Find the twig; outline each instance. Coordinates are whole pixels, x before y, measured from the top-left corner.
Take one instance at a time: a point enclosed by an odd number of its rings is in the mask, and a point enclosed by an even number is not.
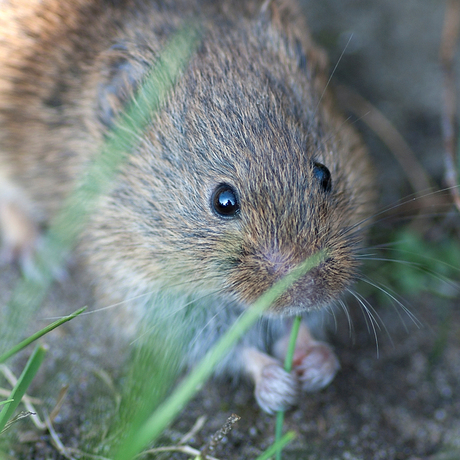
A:
[[[185,444],[190,439],[198,433],[204,425],[206,421],[207,417],[204,415],[198,418],[193,426],[190,431],[183,436],[178,443],[180,445]]]
[[[75,458],[71,456],[67,449],[61,441],[52,424],[49,418],[50,417],[45,416],[45,422],[47,427],[50,434],[52,443],[54,446],[59,452],[62,455],[69,460],[76,460]]]
[[[450,189],[453,200],[456,207],[460,212],[460,194],[458,184],[458,172],[457,174],[458,163],[456,159],[456,150],[458,143],[458,132],[456,120],[457,100],[455,75],[453,63],[458,41],[460,30],[460,0],[449,0],[446,4],[445,20],[444,24],[442,40],[440,50],[440,61],[444,79],[443,94],[443,110],[441,116],[441,126],[444,145],[445,181]]]
[[[26,400],[32,404],[39,405],[43,404],[43,402],[42,400],[38,398],[25,395],[23,398],[23,402],[24,401]],[[11,390],[6,389],[4,388],[0,388],[0,396],[3,397],[9,397]]]
[[[196,458],[200,456],[200,451],[191,447],[187,445],[183,445],[190,439],[198,432],[200,431],[206,421],[207,417],[203,415],[198,418],[193,426],[190,431],[183,436],[180,440],[177,445],[173,446],[165,446],[154,448],[144,451],[136,456],[140,456],[146,454],[152,454],[162,452],[179,452],[194,456]],[[219,460],[215,458],[208,456],[208,460]]]
[[[356,92],[345,86],[342,85],[337,88],[337,93],[339,98],[345,107],[361,119],[381,140],[389,149],[404,171],[415,193],[419,199],[427,205],[432,204],[432,195],[427,195],[426,191],[432,188],[431,180],[421,165],[413,151],[403,137],[383,113]]]
[[[201,455],[202,460],[207,460],[205,459],[210,458],[206,456],[208,452],[214,450],[217,445],[222,439],[222,438],[232,430],[234,424],[242,418],[236,414],[232,414],[227,420],[223,426],[212,436],[210,440],[201,450],[200,457]]]
[[[59,413],[63,403],[66,395],[68,391],[69,385],[64,385],[61,389],[59,393],[55,407],[54,407],[49,416],[50,423],[54,422],[54,421],[56,417]]]
[[[165,447],[160,447],[147,450],[140,453],[136,457],[147,454],[153,454],[163,452],[179,452],[196,457],[201,456],[200,451],[189,446],[163,446]],[[216,458],[211,456],[207,456],[205,460],[219,460]]]

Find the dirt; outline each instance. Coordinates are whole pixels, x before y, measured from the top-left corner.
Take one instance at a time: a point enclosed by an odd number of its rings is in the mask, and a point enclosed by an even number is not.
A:
[[[411,294],[401,293],[403,304],[418,318],[414,323],[399,305],[391,306],[389,284],[387,297],[358,286],[381,318],[380,329],[374,333],[360,307],[351,298],[348,302],[353,326],[351,333],[346,315],[338,313],[336,330],[330,335],[342,367],[334,382],[320,393],[305,396],[298,407],[286,414],[285,428],[296,432],[298,437],[284,449],[283,459],[333,460],[338,459],[410,459],[448,460],[460,458],[460,324],[458,271],[449,273],[451,284],[437,284],[438,295],[428,292],[423,284]],[[428,0],[373,0],[305,0],[305,9],[315,38],[328,49],[333,68],[343,52],[333,80],[362,95],[384,114],[405,138],[421,163],[440,186],[443,164],[440,126],[442,77],[437,61],[445,3]],[[53,425],[63,444],[84,451],[90,449],[116,413],[117,394],[113,387],[122,382],[123,354],[118,346],[124,341],[112,332],[102,313],[78,318],[47,338],[50,349],[49,355],[32,389],[32,394],[43,399],[38,412],[52,411],[62,384],[70,385],[67,397]],[[162,437],[161,442],[167,446],[176,443],[203,414],[208,418],[204,426],[188,443],[199,449],[233,412],[243,417],[212,454],[221,459],[254,459],[273,442],[275,418],[258,410],[249,385],[212,381],[199,393]],[[91,291],[77,264],[70,264],[66,279],[54,283],[42,310],[28,323],[31,331],[48,324],[50,316],[66,314],[84,305],[92,306]],[[404,172],[393,155],[361,119],[357,124],[363,133],[380,174],[382,207],[412,193]],[[23,420],[14,427],[9,454],[12,459],[65,459],[52,443],[48,432],[36,430],[30,420]],[[425,234],[431,235],[431,244],[454,238],[459,219],[454,216],[446,225],[445,213],[429,209],[423,213],[434,212],[435,220],[424,220]],[[6,301],[20,276],[16,268],[4,267],[0,271],[0,300]],[[395,218],[375,225],[371,245],[381,244],[399,223]],[[373,264],[362,269],[371,280],[378,278]],[[185,454],[168,454],[162,458],[183,459]],[[19,370],[25,358],[21,357],[15,366]]]

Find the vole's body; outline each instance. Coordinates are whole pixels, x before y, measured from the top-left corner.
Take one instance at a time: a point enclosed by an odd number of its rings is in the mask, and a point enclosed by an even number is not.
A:
[[[202,41],[161,112],[152,119],[118,176],[109,195],[103,199],[83,234],[79,246],[101,299],[123,300],[150,293],[131,305],[141,316],[148,308],[188,308],[197,337],[183,361],[191,363],[208,349],[232,319],[289,270],[316,251],[327,249],[327,260],[303,278],[274,305],[271,311],[281,316],[327,308],[352,283],[357,271],[356,253],[360,241],[359,222],[371,213],[372,178],[366,154],[354,131],[337,114],[326,87],[324,56],[313,45],[296,6],[273,2],[157,1],[112,1],[80,0],[72,2],[13,0],[0,19],[0,208],[5,242],[12,251],[26,251],[33,228],[18,233],[16,224],[26,219],[46,223],[56,211],[84,168],[95,154],[120,111],[135,92],[168,39],[190,17],[202,23]],[[279,318],[266,319],[248,335],[221,367],[250,374],[256,382],[256,395],[263,408],[270,411],[293,403],[299,378],[306,390],[318,388],[329,382],[337,369],[337,361],[327,345],[313,341],[306,327],[302,328],[297,353],[297,374],[285,375],[278,360],[265,354],[272,348],[279,359],[285,351],[285,327]],[[230,216],[219,215],[213,207],[213,194],[220,184],[228,184],[240,208]],[[175,306],[162,306],[163,294],[177,298]]]

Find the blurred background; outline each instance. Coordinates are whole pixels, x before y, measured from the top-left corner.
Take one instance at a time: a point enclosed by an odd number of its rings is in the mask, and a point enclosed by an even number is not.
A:
[[[440,63],[440,50],[445,22],[446,1],[432,0],[301,0],[314,39],[328,51],[331,69],[335,68],[332,83],[341,106],[362,133],[374,159],[380,193],[379,209],[394,208],[377,216],[369,241],[369,259],[362,270],[371,283],[361,283],[356,290],[366,298],[377,324],[372,326],[362,307],[351,299],[347,300],[353,325],[351,332],[346,316],[338,312],[336,329],[332,331],[331,338],[343,367],[330,387],[315,395],[306,395],[300,406],[286,415],[286,427],[298,433],[297,439],[285,449],[283,459],[378,459],[443,460],[460,458],[460,408],[459,215],[448,192],[436,193],[445,187],[444,142],[442,131],[444,77]],[[61,385],[69,385],[69,392],[54,423],[63,444],[84,450],[94,448],[117,409],[117,385],[122,358],[117,351],[118,338],[100,313],[80,318],[59,329],[46,340],[52,348],[43,370],[33,387],[34,395],[42,398],[44,410],[53,409]],[[162,443],[173,444],[204,414],[207,418],[205,425],[189,442],[197,446],[203,445],[233,411],[243,418],[212,454],[221,459],[253,459],[274,440],[274,418],[260,412],[253,399],[251,386],[243,383],[232,389],[228,382],[209,382],[163,437]],[[45,318],[70,312],[92,303],[91,294],[77,264],[71,264],[67,278],[55,284],[31,330],[46,324]],[[47,433],[38,433],[27,420],[18,425],[12,458],[39,459],[65,459]],[[3,266],[0,270],[0,299],[6,300],[19,275],[15,269]],[[460,50],[458,46],[454,60],[456,89],[460,90]],[[168,454],[164,458],[187,458],[180,454]]]

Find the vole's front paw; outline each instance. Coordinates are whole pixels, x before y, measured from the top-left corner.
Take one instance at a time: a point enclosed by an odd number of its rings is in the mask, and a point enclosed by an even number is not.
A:
[[[16,203],[5,200],[0,200],[0,221],[1,239],[0,264],[7,264],[17,262],[26,272],[32,265],[33,257],[39,234],[37,226],[22,208]]]
[[[5,265],[14,263],[18,265],[25,277],[38,281],[42,279],[44,275],[39,263],[37,261],[37,256],[43,248],[44,239],[39,230],[38,225],[18,202],[1,199],[1,192],[0,195],[0,265]],[[67,271],[58,264],[47,257],[44,260],[52,277],[58,280],[64,280],[67,276]]]
[[[296,354],[294,362],[294,368],[299,378],[300,384],[304,391],[312,392],[317,391],[325,387],[332,381],[340,367],[339,362],[332,349],[326,344],[322,342],[312,342],[308,347],[300,352],[300,350],[296,350]]]
[[[305,391],[312,392],[317,391],[325,387],[332,381],[340,367],[339,362],[332,349],[328,344],[315,340],[312,336],[306,324],[301,322],[299,330],[294,353],[293,366],[294,370],[297,374],[301,388]],[[275,356],[280,360],[285,358],[290,338],[288,333],[275,344],[274,349]]]
[[[255,397],[259,405],[265,412],[269,413],[290,408],[297,402],[299,386],[295,373],[289,373],[284,370],[280,364],[276,363],[272,363],[267,365],[263,368],[261,373],[256,381],[255,392]]]
[[[299,384],[296,372],[289,373],[284,370],[280,361],[257,349],[252,347],[243,349],[241,354],[245,371],[252,379],[255,385],[255,397],[259,405],[265,412],[272,413],[279,410],[284,410],[292,406],[297,402],[299,390]]]

